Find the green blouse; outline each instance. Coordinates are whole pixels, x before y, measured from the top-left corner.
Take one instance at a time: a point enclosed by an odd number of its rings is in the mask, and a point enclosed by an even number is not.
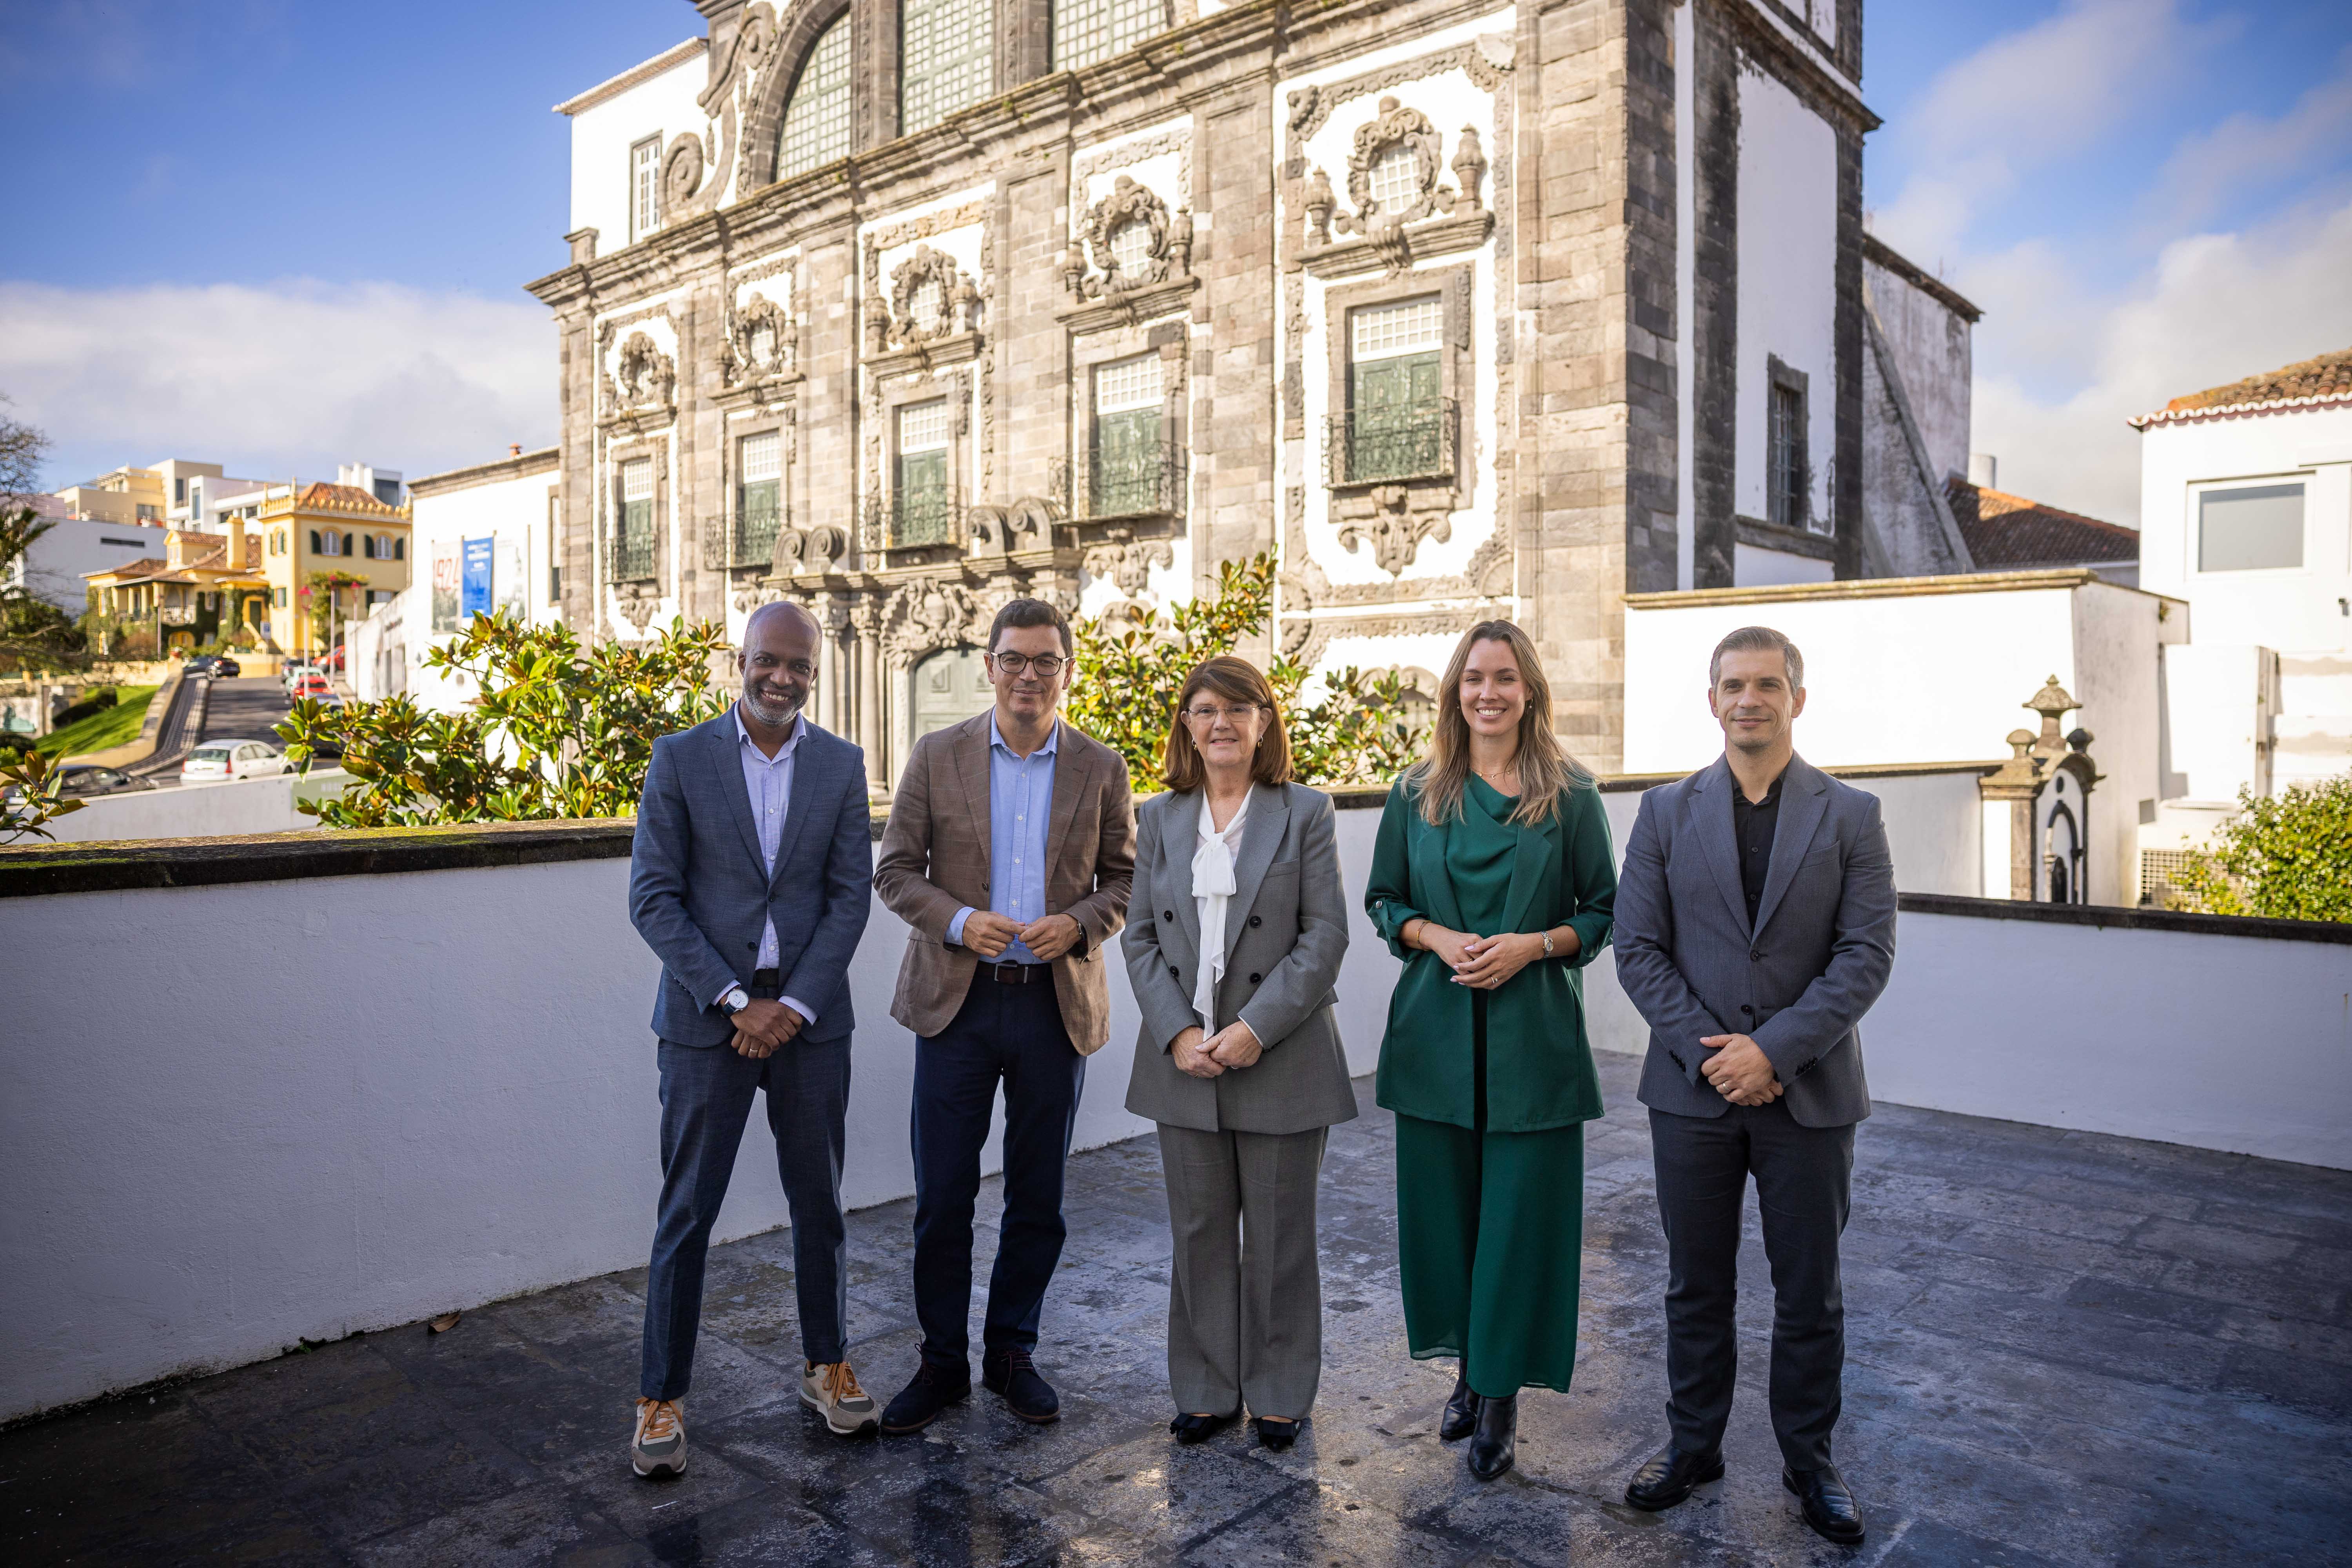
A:
[[[1564,791],[1552,818],[1534,828],[1507,821],[1512,802],[1475,777],[1468,781],[1462,815],[1440,827],[1425,823],[1405,781],[1391,787],[1376,842],[1365,903],[1373,923],[1406,967],[1393,993],[1378,1069],[1376,1102],[1400,1114],[1470,1128],[1475,1118],[1471,989],[1453,983],[1451,970],[1436,953],[1405,947],[1400,932],[1415,917],[1475,935],[1539,931],[1565,924],[1576,930],[1581,944],[1573,958],[1533,961],[1488,997],[1486,1121],[1492,1132],[1534,1131],[1580,1123],[1604,1114],[1585,1029],[1580,973],[1609,940],[1616,878],[1606,817],[1597,789],[1589,784]]]

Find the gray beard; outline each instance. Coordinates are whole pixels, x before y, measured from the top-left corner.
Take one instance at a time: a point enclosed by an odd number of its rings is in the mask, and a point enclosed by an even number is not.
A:
[[[758,701],[747,688],[740,698],[747,711],[762,723],[779,729],[789,726],[801,710],[800,706],[771,708]]]

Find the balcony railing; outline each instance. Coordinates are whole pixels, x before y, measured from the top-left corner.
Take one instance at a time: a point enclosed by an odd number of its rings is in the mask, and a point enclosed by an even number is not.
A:
[[[901,494],[868,496],[862,510],[861,539],[866,550],[895,550],[960,545],[963,539],[964,503],[959,487],[926,487]]]
[[[616,527],[611,533],[606,557],[608,582],[621,583],[648,579],[655,575],[655,550],[650,529],[640,531]]]
[[[1184,454],[1181,448],[1164,441],[1139,447],[1116,458],[1097,453],[1082,471],[1083,483],[1074,502],[1073,516],[1083,521],[1184,511]]]
[[[731,519],[706,519],[703,531],[705,569],[721,570],[768,565],[772,560],[775,544],[784,522],[782,509],[772,503],[740,509]]]
[[[1333,487],[1454,477],[1457,470],[1458,413],[1453,399],[1438,399],[1402,407],[1330,415],[1327,421],[1325,447],[1327,481]]]

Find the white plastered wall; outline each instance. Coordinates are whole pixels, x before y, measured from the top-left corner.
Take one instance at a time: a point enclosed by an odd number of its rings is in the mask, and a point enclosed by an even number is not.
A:
[[[402,627],[406,652],[406,692],[422,706],[452,711],[477,695],[469,680],[425,668],[427,649],[452,640],[456,633],[432,631],[433,564],[438,549],[461,550],[465,540],[494,537],[492,608],[520,613],[534,623],[558,618],[561,611],[547,597],[549,497],[561,482],[557,466],[551,462],[538,472],[421,496],[414,501],[411,583],[401,597]]]
[[[1835,257],[1838,228],[1836,136],[1832,128],[1775,79],[1752,70],[1738,77],[1740,137],[1738,209],[1738,392],[1735,504],[1741,516],[1766,519],[1768,355],[1806,374],[1811,513],[1817,519],[1830,516],[1832,456],[1835,449]]]
[[[711,123],[696,99],[708,81],[707,53],[698,49],[661,72],[571,115],[572,147],[570,222],[572,230],[597,228],[599,254],[609,254],[632,243],[629,149],[644,138],[659,135],[666,150],[671,138],[685,131],[704,134]]]

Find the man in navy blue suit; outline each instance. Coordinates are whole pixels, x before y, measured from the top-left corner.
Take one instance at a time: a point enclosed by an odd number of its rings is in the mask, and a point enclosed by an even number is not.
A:
[[[809,722],[802,710],[814,678],[821,633],[801,605],[776,602],[751,614],[739,654],[742,695],[727,714],[656,742],[635,824],[630,890],[632,922],[664,963],[652,1025],[658,1039],[663,1189],[647,1284],[641,1389],[630,1458],[639,1475],[683,1471],[687,1453],[681,1404],[690,1380],[709,1239],[729,1183],[755,1090],[763,1092],[792,1220],[798,1310],[805,1363],[800,1399],[845,1436],[875,1431],[878,1415],[845,1356],[845,1230],[839,1195],[854,1018],[846,973],[869,912],[873,855],[862,751]]]

